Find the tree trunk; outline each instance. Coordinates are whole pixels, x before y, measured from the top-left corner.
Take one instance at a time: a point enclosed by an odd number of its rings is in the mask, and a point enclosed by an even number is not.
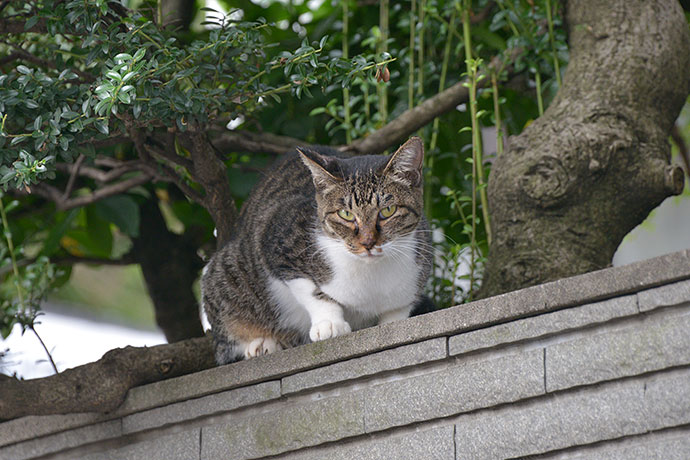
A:
[[[169,343],[204,335],[199,316],[199,307],[193,291],[193,286],[203,265],[201,260],[196,253],[196,247],[183,237],[170,232],[159,209],[157,200],[154,198],[147,201],[141,208],[140,236],[134,240],[134,254],[141,267],[147,290],[154,306],[156,322],[165,335]]]
[[[677,0],[616,0],[605,2],[594,0],[571,0],[566,3],[566,25],[569,36],[571,58],[562,87],[546,112],[518,136],[510,139],[505,153],[496,160],[491,172],[488,189],[493,234],[481,296],[489,296],[606,267],[623,238],[669,195],[681,193],[683,186],[683,173],[679,167],[670,166],[669,132],[690,90],[690,39],[687,23]]]

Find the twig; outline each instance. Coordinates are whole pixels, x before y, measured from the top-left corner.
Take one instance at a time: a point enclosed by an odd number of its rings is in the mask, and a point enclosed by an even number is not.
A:
[[[77,177],[79,173],[79,170],[85,160],[85,156],[81,153],[71,168],[70,175],[63,196],[63,200],[67,200],[71,194]]]
[[[43,197],[55,203],[58,210],[64,211],[94,203],[102,199],[125,192],[134,187],[145,184],[153,179],[153,176],[147,172],[145,172],[137,176],[97,189],[89,195],[82,196],[70,199],[64,199],[63,194],[56,188],[45,183],[40,183],[33,186],[31,192]]]
[[[32,331],[39,341],[45,352],[55,372],[55,374],[59,374],[56,364],[51,354],[46,345],[36,330],[34,324],[31,324],[29,327]]]
[[[168,152],[166,149],[155,146],[149,143],[145,143],[144,146],[148,151],[151,154],[159,159],[164,159],[178,166],[184,167],[191,173],[193,166],[193,162],[179,155]]]
[[[308,146],[309,144],[299,139],[285,136],[280,136],[268,133],[256,133],[245,131],[239,131],[227,132],[227,131],[211,140],[214,147],[218,150],[226,153],[238,151],[279,155],[297,146]]]

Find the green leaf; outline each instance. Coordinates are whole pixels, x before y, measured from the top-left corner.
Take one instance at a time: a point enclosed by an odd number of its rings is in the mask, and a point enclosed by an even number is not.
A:
[[[110,257],[112,251],[113,237],[109,222],[99,216],[94,205],[86,206],[86,233],[89,239],[82,239],[80,242],[95,256],[106,257]]]
[[[112,79],[118,81],[118,82],[122,80],[122,76],[117,72],[111,70],[111,71],[106,72],[106,76],[107,76]]]
[[[131,98],[129,94],[125,92],[121,91],[119,92],[118,93],[118,99],[122,102],[126,104],[132,103],[131,102]]]
[[[107,135],[109,134],[109,130],[108,121],[107,119],[103,120],[97,120],[94,124],[97,130],[103,134]]]
[[[116,195],[98,201],[94,206],[97,213],[101,218],[114,224],[124,233],[131,237],[137,237],[139,233],[139,228],[140,218],[139,207],[134,199],[127,195]]]
[[[23,65],[20,65],[16,67],[16,70],[20,73],[27,75],[31,73],[31,71],[27,66]]]
[[[11,169],[5,173],[0,179],[0,184],[4,184],[8,182],[13,179],[16,175],[16,171],[13,169]]]
[[[56,225],[53,228],[48,235],[43,244],[43,248],[41,249],[40,254],[45,256],[49,256],[55,253],[59,246],[60,240],[67,230],[71,225],[73,221],[79,213],[80,208],[70,210],[60,222]]]
[[[127,82],[138,73],[134,71],[131,72],[127,73],[123,78],[122,76],[122,80],[125,84]]]
[[[134,58],[129,54],[125,53],[121,53],[117,55],[114,58],[115,61],[126,61],[131,60]]]
[[[133,59],[136,61],[138,61],[144,57],[146,50],[146,48],[142,47],[135,53]]]
[[[24,30],[27,31],[31,29],[38,21],[39,17],[37,16],[33,16],[29,18],[28,18],[24,26]]]

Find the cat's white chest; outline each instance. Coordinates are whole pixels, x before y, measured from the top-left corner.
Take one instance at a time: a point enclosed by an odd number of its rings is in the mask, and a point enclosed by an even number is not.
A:
[[[324,236],[319,236],[317,240],[332,269],[332,280],[319,287],[322,291],[352,312],[367,316],[378,316],[384,312],[408,306],[416,299],[418,288],[419,267],[416,262],[414,236],[404,237],[383,247],[383,256],[367,258],[358,257],[350,253],[342,243],[337,243]]]

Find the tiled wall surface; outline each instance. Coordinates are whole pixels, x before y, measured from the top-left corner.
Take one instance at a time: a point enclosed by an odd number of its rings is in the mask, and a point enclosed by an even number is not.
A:
[[[258,358],[132,389],[122,407],[112,414],[79,414],[23,418],[0,424],[0,460],[46,459],[123,460],[310,459],[511,459],[525,457],[544,459],[690,459],[690,251],[683,251],[627,266],[612,268],[530,288]]]

